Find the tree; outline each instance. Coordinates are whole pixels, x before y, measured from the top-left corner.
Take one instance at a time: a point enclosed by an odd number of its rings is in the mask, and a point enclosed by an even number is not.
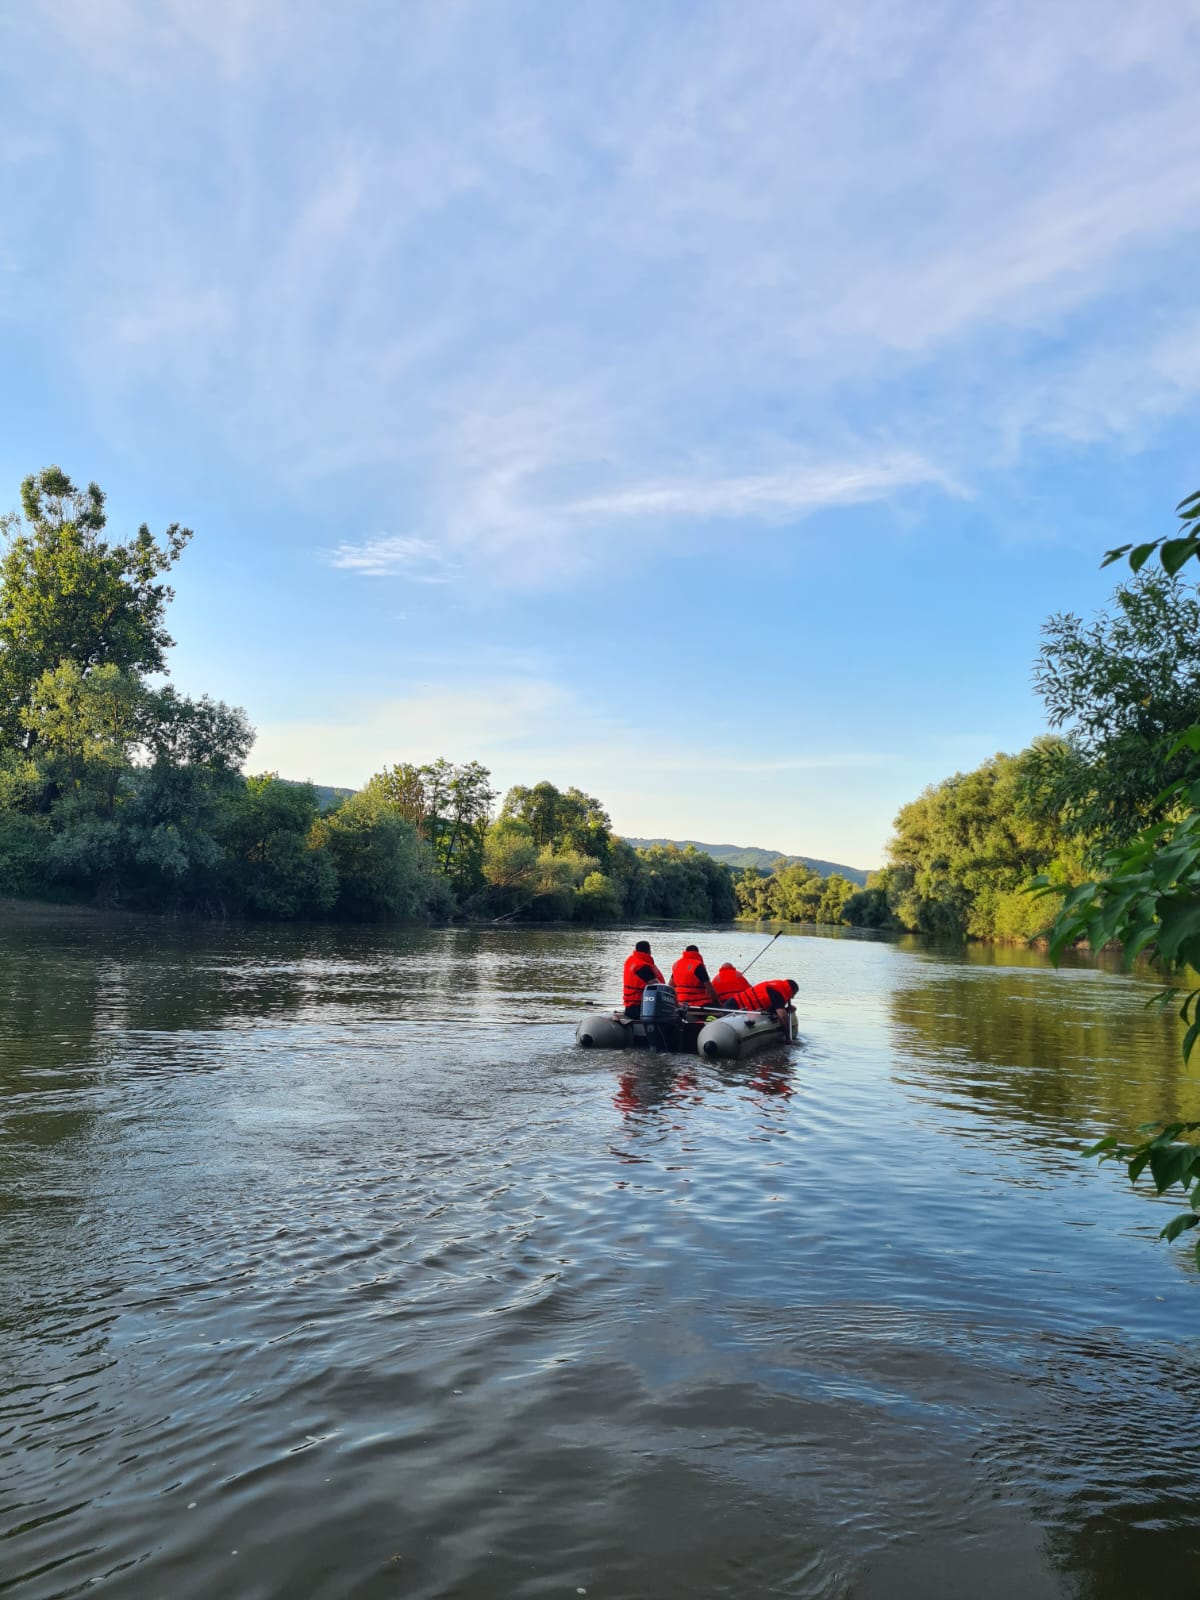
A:
[[[385,767],[371,781],[395,812],[417,829],[422,838],[427,838],[426,826],[429,814],[429,798],[426,781],[426,769],[410,763],[398,763],[390,767]]]
[[[509,890],[524,888],[532,883],[538,857],[538,847],[528,824],[512,817],[501,817],[488,828],[485,840],[484,861],[484,874],[488,883],[498,888]]]
[[[537,845],[578,851],[606,864],[612,837],[612,821],[601,802],[573,786],[563,791],[545,779],[532,787],[514,786],[505,795],[500,815],[518,819],[528,825]]]
[[[141,739],[148,757],[155,764],[173,767],[203,767],[215,772],[230,773],[240,769],[253,744],[255,735],[245,711],[204,695],[197,698],[181,695],[169,684],[160,690],[147,692],[142,699]]]
[[[509,789],[502,803],[500,816],[514,818],[528,825],[535,843],[540,847],[556,845],[560,838],[559,820],[562,796],[557,788],[547,781],[542,781],[531,788],[519,785]]]
[[[681,851],[676,845],[655,846],[638,851],[644,868],[640,887],[643,916],[699,922],[733,920],[737,910],[731,869],[691,846]]]
[[[334,862],[339,887],[335,910],[342,916],[366,920],[414,920],[424,912],[427,902],[426,881],[422,866],[420,843],[415,828],[392,809],[383,794],[369,786],[346,800],[337,810],[316,818],[310,836],[315,847],[328,849]]]
[[[608,876],[599,871],[592,871],[585,877],[577,895],[577,913],[581,921],[590,923],[613,922],[620,916],[621,907],[613,884]]]
[[[106,524],[104,496],[95,483],[80,492],[57,466],[26,478],[20,487],[24,521],[14,513],[0,520],[0,534],[8,544],[0,561],[0,745],[34,747],[38,733],[22,721],[37,681],[65,661],[72,661],[83,675],[106,664],[127,672],[163,672],[170,641],[163,618],[174,591],[159,580],[175,563],[192,534],[174,523],[158,543],[144,523],[128,542],[110,544],[101,537]]]
[[[117,789],[138,742],[145,710],[146,692],[138,676],[108,663],[85,675],[76,662],[68,659],[43,673],[32,688],[29,704],[21,710],[21,725],[32,734],[47,774],[58,790],[70,789],[78,797],[87,785],[96,791],[104,812],[111,816],[115,806]]]
[[[420,768],[406,762],[384,769],[370,780],[367,788],[398,817],[410,823],[429,847],[433,869],[448,881],[459,896],[466,897],[483,885],[484,843],[495,793],[490,786],[490,771],[478,761],[455,765],[443,757]]]
[[[1066,949],[1085,939],[1095,948],[1119,939],[1127,965],[1145,952],[1172,978],[1183,970],[1200,971],[1200,781],[1176,780],[1155,802],[1167,815],[1102,854],[1095,879],[1079,885],[1066,895],[1049,930],[1051,957],[1057,965]],[[1123,1162],[1132,1184],[1148,1169],[1159,1195],[1179,1186],[1190,1205],[1160,1231],[1169,1241],[1200,1225],[1200,1146],[1193,1142],[1200,1123],[1176,1122],[1143,1127],[1141,1141],[1128,1145],[1109,1135],[1086,1153]],[[1126,556],[1135,574],[1156,554],[1166,575],[1173,579],[1189,560],[1200,560],[1200,495],[1199,491],[1178,504],[1182,528],[1177,537],[1109,550],[1104,566]],[[1200,1039],[1200,988],[1189,988],[1179,1011],[1187,1027],[1181,1047],[1187,1063]],[[1168,764],[1184,754],[1200,755],[1200,724],[1192,724],[1164,746],[1158,759]],[[1043,876],[1032,885],[1036,896],[1059,895],[1062,888]],[[1173,981],[1160,996],[1165,1003],[1179,996]],[[1194,1249],[1200,1266],[1200,1242]]]
[[[1033,874],[1043,871],[1061,883],[1077,880],[1081,844],[1065,838],[1056,814],[1046,805],[1035,773],[1041,758],[1039,745],[1016,756],[998,754],[973,771],[956,775],[926,790],[897,814],[884,887],[890,919],[903,928],[947,939],[980,938],[1021,939],[1034,934],[1040,922],[1023,889]]]
[[[480,763],[472,761],[453,768],[447,785],[448,797],[447,814],[439,819],[441,823],[435,847],[435,861],[440,872],[450,880],[460,894],[470,893],[482,883],[484,842],[495,794],[490,785],[490,771]]]
[[[1124,842],[1164,813],[1163,791],[1177,780],[1200,775],[1200,762],[1185,748],[1168,758],[1171,741],[1195,720],[1200,704],[1200,598],[1177,577],[1144,570],[1113,594],[1111,605],[1089,624],[1070,613],[1052,616],[1043,629],[1044,641],[1034,675],[1052,727],[1068,730],[1066,741],[1045,745],[1035,774],[1051,805],[1071,832],[1109,844]]]
[[[882,929],[893,928],[897,925],[890,910],[888,887],[890,880],[890,869],[885,868],[869,877],[866,887],[853,892],[847,899],[842,910],[843,921],[851,926],[869,929]]]
[[[222,835],[231,897],[241,900],[253,914],[285,918],[321,915],[334,904],[339,886],[332,853],[312,835],[320,811],[313,785],[282,782],[275,773],[247,778],[235,803],[229,807]]]
[[[824,880],[824,887],[818,909],[817,922],[828,926],[837,925],[843,922],[845,906],[854,893],[855,886],[848,880],[838,874],[833,874]]]

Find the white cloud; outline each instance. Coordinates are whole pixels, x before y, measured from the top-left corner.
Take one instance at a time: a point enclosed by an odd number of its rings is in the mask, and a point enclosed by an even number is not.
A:
[[[23,168],[47,173],[27,205],[9,207],[14,314],[35,319],[53,298],[63,344],[114,425],[150,389],[279,481],[338,479],[354,491],[346,514],[411,531],[359,540],[331,529],[344,570],[417,576],[470,560],[479,583],[569,582],[623,538],[620,524],[742,518],[768,525],[826,507],[972,483],[1009,439],[1099,428],[1140,434],[1159,406],[1178,412],[1200,393],[1196,363],[1155,359],[1163,273],[1189,283],[1200,197],[1200,120],[1193,105],[1200,5],[1130,8],[1110,0],[965,9],[943,0],[860,0],[835,8],[699,4],[661,28],[614,8],[414,5],[374,11],[369,36],[319,4],[54,0],[11,26],[39,91],[21,104]],[[73,222],[93,248],[53,252],[56,165],[66,150],[80,198]],[[1109,364],[1108,393],[1147,387],[1151,399],[1090,421],[1089,356]],[[1054,368],[1055,405],[1013,405],[1047,343],[1077,351]],[[1106,357],[1093,330],[1116,296],[1129,335]]]
[[[926,486],[962,493],[945,474],[914,454],[824,465],[810,463],[767,474],[726,477],[694,477],[636,484],[554,504],[538,482],[539,462],[518,456],[502,466],[483,469],[462,495],[459,512],[449,523],[448,541],[461,560],[457,567],[446,547],[417,536],[376,536],[360,542],[344,541],[325,556],[330,566],[374,577],[401,575],[418,582],[448,582],[465,562],[485,575],[489,586],[537,587],[563,580],[611,555],[615,544],[632,537],[644,542],[645,527],[670,529],[673,519],[685,517],[698,524],[731,517],[751,522],[794,521],[822,509],[883,499],[904,489]]]
[[[327,561],[332,567],[355,572],[368,576],[390,576],[401,574],[414,581],[426,583],[447,583],[452,581],[443,552],[433,542],[414,536],[377,535],[359,543],[343,542],[327,554]]]
[[[563,509],[566,515],[585,519],[646,518],[681,516],[708,518],[742,517],[750,519],[798,516],[823,508],[880,499],[900,489],[929,484],[950,488],[948,476],[914,454],[852,464],[806,465],[783,472],[713,479],[695,478],[642,484],[569,502]]]

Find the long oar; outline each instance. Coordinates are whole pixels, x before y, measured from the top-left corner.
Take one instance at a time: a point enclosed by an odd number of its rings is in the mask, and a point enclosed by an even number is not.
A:
[[[779,930],[768,942],[763,948],[743,970],[743,973],[747,973],[750,969],[773,944],[781,935],[782,930]]]

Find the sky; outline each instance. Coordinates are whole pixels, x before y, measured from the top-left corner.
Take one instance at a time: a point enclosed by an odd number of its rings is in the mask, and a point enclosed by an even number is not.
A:
[[[895,810],[928,784],[1026,743],[1045,727],[1030,671],[1048,614],[1097,610],[1114,582],[1098,565],[1109,545],[1171,532],[1175,502],[1199,486],[1200,0],[1028,0],[566,4],[526,0],[32,0],[0,8],[0,504],[16,505],[21,477],[52,462],[107,491],[112,533],[182,521],[196,533],[175,574],[173,680],[245,706],[258,733],[250,768],[352,787],[395,760],[482,759],[499,787],[546,778],[599,796],[620,833],[750,844],[867,867],[881,864]]]

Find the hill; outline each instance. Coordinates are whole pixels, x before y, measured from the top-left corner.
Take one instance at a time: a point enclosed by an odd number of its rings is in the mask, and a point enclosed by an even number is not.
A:
[[[860,886],[866,885],[868,871],[819,859],[760,848],[721,844],[710,844],[692,840],[672,840],[660,838],[640,838],[628,837],[627,842],[636,848],[658,845],[674,844],[682,849],[690,846],[739,871],[747,867],[769,873],[775,861],[783,858],[788,864],[801,863],[825,877],[839,875]]]
[[[311,783],[311,787],[315,790],[318,807],[323,812],[355,793],[355,789]],[[282,782],[298,786],[309,780],[283,778]]]

